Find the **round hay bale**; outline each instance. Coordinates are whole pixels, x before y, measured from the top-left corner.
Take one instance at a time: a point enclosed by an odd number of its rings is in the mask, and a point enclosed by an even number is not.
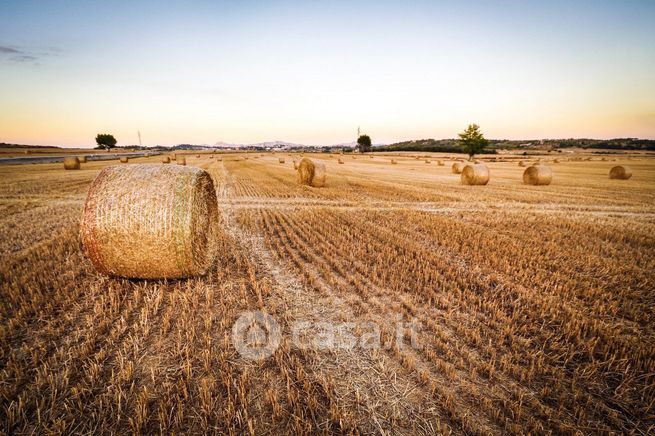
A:
[[[176,153],[175,155],[174,153],[170,155],[171,160],[174,161],[177,159]]]
[[[618,165],[611,168],[609,174],[609,179],[629,180],[632,176],[632,170],[627,166],[622,165]]]
[[[129,159],[128,157],[121,157],[119,158],[120,162],[121,163],[128,163]]]
[[[186,166],[186,159],[185,157],[181,157],[177,159],[177,164],[179,165]]]
[[[465,165],[464,163],[457,161],[459,162],[454,162],[452,166],[451,165],[451,170],[453,174],[461,174],[463,169]]]
[[[300,184],[315,187],[321,187],[325,185],[326,173],[325,165],[321,163],[315,162],[307,158],[303,158],[298,165],[298,180]]]
[[[438,160],[437,162],[438,166],[444,166],[444,162],[442,160]]]
[[[520,167],[524,167],[526,166],[525,162],[521,160],[521,161],[518,162],[518,166]]]
[[[162,157],[162,163],[166,163],[164,164],[170,163],[170,158],[169,156],[166,156]]]
[[[280,164],[284,164],[285,163],[285,159],[283,158],[279,158],[278,160]]]
[[[293,164],[294,170],[297,170],[298,168],[297,162],[294,160],[293,159]]]
[[[393,159],[391,160],[391,164],[397,164],[397,161]]]
[[[474,162],[474,164],[480,164],[483,162],[477,159],[475,159]]]
[[[371,160],[372,159],[375,157],[372,155],[369,156]]]
[[[196,158],[200,158],[200,155],[198,154],[197,153]]]
[[[426,158],[425,162],[426,164],[430,164],[430,160],[427,160]]]
[[[190,167],[137,164],[126,166],[109,166],[102,170],[91,184],[84,207],[80,232],[85,251],[94,266],[100,273],[113,276],[148,279],[163,278],[180,278],[204,274],[216,256],[216,235],[218,222],[217,201],[214,185],[208,173],[198,168]]]
[[[85,156],[79,156],[78,159],[80,162],[81,163],[87,163],[87,157]]]
[[[529,185],[549,185],[552,181],[553,174],[551,168],[545,165],[534,165],[529,167],[524,171],[523,176],[523,183]]]
[[[210,159],[213,159],[215,157],[213,156],[209,156]]]
[[[78,157],[73,156],[71,157],[65,157],[63,163],[65,171],[66,170],[75,170],[80,169],[80,162],[78,158]]]
[[[343,160],[339,158],[338,160],[338,164],[344,164],[344,161]]]
[[[559,159],[555,159],[554,158],[553,163],[560,163],[560,160]]]
[[[461,183],[464,185],[486,185],[489,180],[489,171],[486,165],[482,164],[469,164],[464,167],[461,173]]]

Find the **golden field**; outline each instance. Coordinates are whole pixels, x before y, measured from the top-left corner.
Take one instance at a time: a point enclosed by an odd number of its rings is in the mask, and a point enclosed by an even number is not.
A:
[[[367,156],[304,154],[327,164],[327,184],[322,189],[297,185],[293,164],[296,154],[198,154],[185,153],[187,164],[207,169],[215,182],[221,215],[218,260],[205,277],[182,280],[128,280],[98,275],[84,254],[79,241],[79,221],[88,186],[102,168],[117,161],[89,162],[76,171],[64,171],[61,164],[0,166],[0,433],[211,432],[234,434],[324,433],[487,434],[524,433],[653,433],[655,429],[655,160],[648,157],[609,156],[609,160],[547,162],[555,174],[551,186],[523,186],[517,156],[506,162],[488,162],[492,179],[487,186],[461,186],[446,154],[404,154]],[[288,330],[297,320],[368,323],[381,326],[382,349],[294,347]],[[241,312],[259,310],[273,315],[285,334],[272,357],[258,361],[243,359],[232,345],[232,327]],[[419,347],[399,346],[394,337],[397,318],[420,322]],[[615,164],[628,164],[634,172],[630,180],[609,180],[608,171]],[[160,163],[161,156],[129,160],[136,163]]]

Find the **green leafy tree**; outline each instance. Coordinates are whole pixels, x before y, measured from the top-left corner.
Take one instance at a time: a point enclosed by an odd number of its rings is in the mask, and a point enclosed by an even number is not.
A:
[[[96,137],[96,143],[98,144],[98,148],[104,148],[108,150],[108,151],[112,148],[116,146],[117,141],[113,135],[109,134],[98,134]]]
[[[367,135],[360,135],[357,141],[359,151],[362,152],[370,152],[372,148],[371,138]]]
[[[475,124],[470,124],[463,132],[458,134],[461,148],[468,154],[470,160],[476,154],[481,153],[488,144],[488,140],[484,138],[479,126]]]

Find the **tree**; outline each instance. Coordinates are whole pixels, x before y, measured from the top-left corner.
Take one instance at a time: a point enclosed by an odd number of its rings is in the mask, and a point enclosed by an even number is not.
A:
[[[106,148],[108,151],[116,145],[117,141],[113,135],[109,134],[98,134],[96,137],[96,143],[98,144],[98,148]]]
[[[362,152],[367,152],[371,151],[372,146],[371,139],[368,135],[360,135],[357,141],[359,151]]]
[[[488,144],[488,140],[484,138],[479,126],[475,124],[470,124],[464,132],[458,134],[461,148],[468,154],[470,160],[476,154],[481,153]]]

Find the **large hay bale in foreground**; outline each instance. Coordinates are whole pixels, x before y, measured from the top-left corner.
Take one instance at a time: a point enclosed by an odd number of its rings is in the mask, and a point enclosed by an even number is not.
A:
[[[525,170],[523,174],[523,183],[530,185],[549,185],[552,181],[553,174],[551,168],[545,165],[532,165]]]
[[[87,157],[85,156],[79,156],[78,159],[80,162],[81,163],[86,163],[87,161]]]
[[[71,157],[65,157],[63,163],[64,169],[67,170],[75,170],[80,169],[80,162],[78,158],[79,157],[73,156]]]
[[[216,247],[215,241],[218,220],[216,195],[214,185],[208,173],[198,168],[178,166],[137,164],[126,166],[112,166],[104,168],[91,184],[84,207],[81,228],[81,237],[85,251],[96,269],[103,274],[132,278],[180,278],[204,274],[213,261]]]
[[[129,161],[128,157],[121,157],[119,158],[120,162],[121,163],[128,163]]]
[[[464,167],[461,173],[461,183],[464,185],[486,185],[489,180],[489,171],[486,165],[482,164],[469,164]]]
[[[632,170],[627,166],[618,165],[620,166],[615,166],[610,169],[609,176],[610,179],[629,180],[632,176]]]
[[[166,156],[162,157],[162,163],[170,163],[170,158],[169,156]]]
[[[177,164],[179,165],[186,166],[186,159],[185,157],[181,157],[177,159]]]
[[[452,166],[451,165],[451,170],[453,174],[461,174],[463,169],[465,165],[463,162],[454,162]]]
[[[315,162],[307,158],[303,158],[298,165],[298,180],[300,184],[315,187],[321,187],[325,185],[326,173],[325,165],[321,163]]]

